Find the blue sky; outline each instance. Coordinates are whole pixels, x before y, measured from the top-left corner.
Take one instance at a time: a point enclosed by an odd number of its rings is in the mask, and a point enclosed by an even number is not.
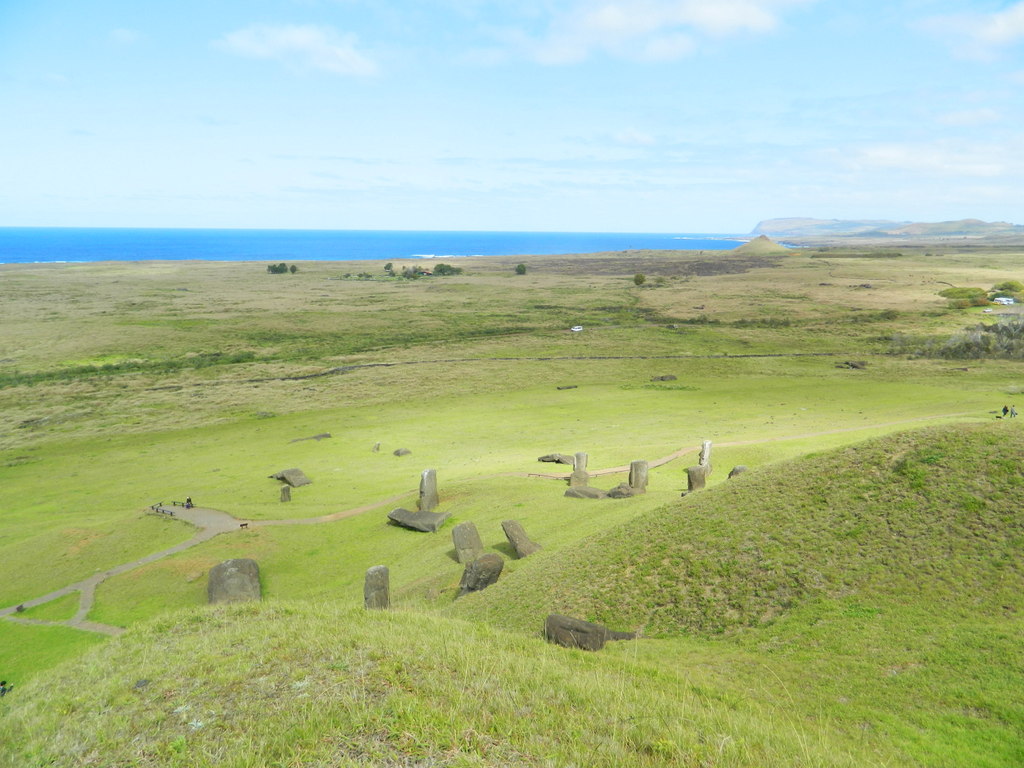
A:
[[[969,217],[1024,223],[1024,2],[930,0],[358,0],[0,0],[0,226],[234,227],[702,232],[746,233],[761,219],[795,216],[936,221]]]

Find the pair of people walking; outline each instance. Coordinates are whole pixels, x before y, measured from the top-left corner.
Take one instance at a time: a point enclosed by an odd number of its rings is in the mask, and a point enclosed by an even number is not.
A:
[[[1003,417],[1016,417],[1018,414],[1015,405],[1009,407],[1004,404],[1002,411]]]

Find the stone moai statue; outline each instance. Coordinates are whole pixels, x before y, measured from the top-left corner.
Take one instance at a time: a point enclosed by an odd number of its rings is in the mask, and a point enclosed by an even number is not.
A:
[[[372,452],[376,453],[380,451],[381,446],[381,442],[375,442],[372,448]]]
[[[630,465],[628,484],[632,492],[637,494],[645,492],[648,484],[648,472],[649,466],[647,460],[633,460]]]
[[[524,558],[540,550],[541,546],[530,539],[520,523],[515,520],[507,520],[502,522],[502,527],[509,542],[515,551],[518,558]]]
[[[287,502],[291,501],[291,487],[288,485],[282,485],[280,489],[280,502]]]
[[[366,571],[364,583],[364,607],[369,610],[386,610],[390,607],[389,584],[389,571],[386,566],[378,565],[370,568]]]
[[[418,510],[422,512],[432,512],[437,506],[439,502],[437,487],[436,470],[432,469],[428,469],[423,471],[420,482],[419,491]]]
[[[472,592],[483,590],[497,581],[503,569],[503,559],[497,553],[488,553],[466,565],[459,587],[459,597]]]
[[[704,466],[690,466],[687,469],[688,491],[692,492],[698,490],[705,488],[706,484],[706,474]]]
[[[453,527],[452,536],[458,562],[463,565],[472,562],[483,555],[483,545],[474,522],[465,522]]]
[[[709,439],[702,442],[698,463],[700,467],[704,467],[706,476],[710,475],[712,471],[711,457],[712,443]]]
[[[258,565],[253,559],[241,558],[225,561],[211,568],[208,578],[208,603],[257,601],[261,599],[261,590]]]
[[[573,471],[570,476],[569,483],[570,487],[578,487],[587,486],[589,482],[589,476],[587,472],[588,454],[584,452],[577,452],[574,458]]]
[[[731,478],[735,477],[747,471],[747,465],[737,465],[729,472],[728,477]]]

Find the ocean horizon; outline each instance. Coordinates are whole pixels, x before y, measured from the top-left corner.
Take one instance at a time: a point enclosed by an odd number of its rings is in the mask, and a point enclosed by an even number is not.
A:
[[[214,261],[264,261],[274,263],[300,261],[377,261],[487,256],[552,255],[637,250],[731,250],[749,239],[743,236],[702,233],[630,233],[356,230],[204,229],[12,227],[0,227],[0,264],[27,263],[77,263],[107,261],[195,260]]]

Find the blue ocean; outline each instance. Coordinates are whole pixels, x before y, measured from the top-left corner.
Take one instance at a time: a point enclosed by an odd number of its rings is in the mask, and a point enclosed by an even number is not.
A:
[[[743,239],[727,235],[689,234],[427,231],[196,229],[26,228],[0,228],[0,263],[184,260],[293,262],[306,260],[333,261],[512,255],[551,255],[644,249],[671,250],[729,250],[743,243]]]

